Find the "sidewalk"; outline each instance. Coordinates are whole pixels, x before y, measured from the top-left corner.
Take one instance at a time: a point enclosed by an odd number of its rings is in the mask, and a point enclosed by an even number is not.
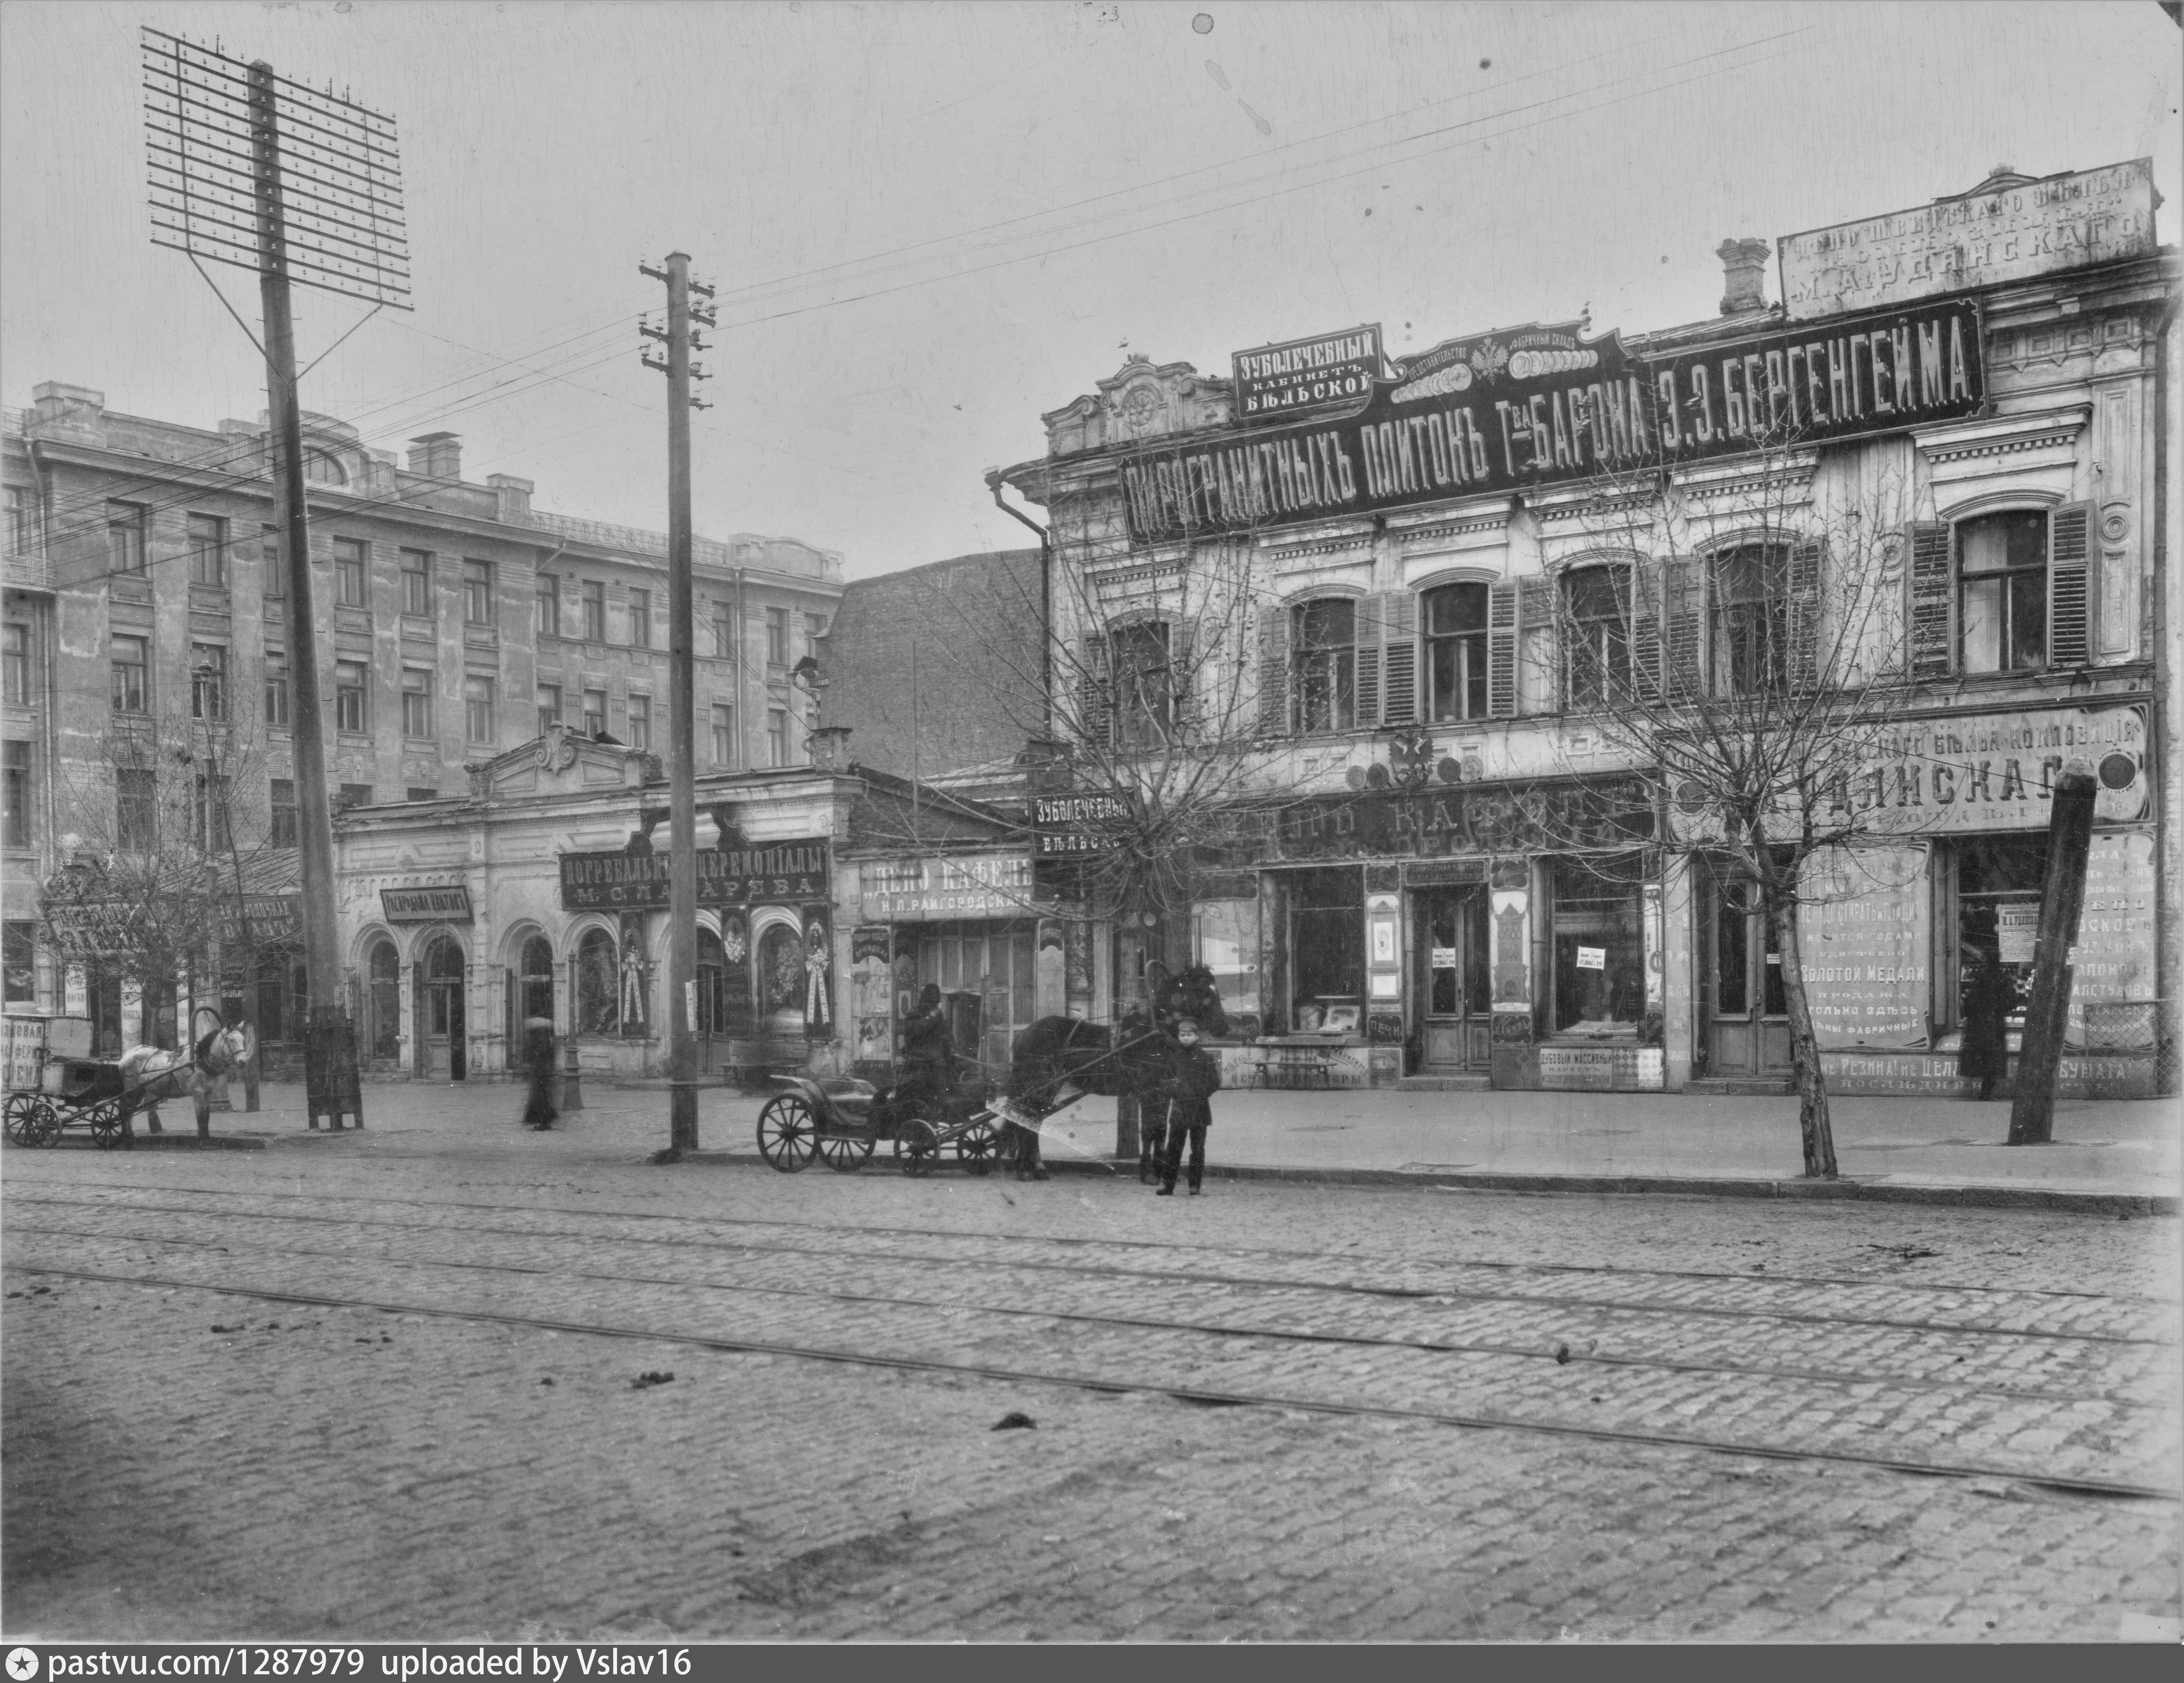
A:
[[[1527,1191],[1660,1191],[1732,1196],[1809,1196],[2171,1214],[2178,1208],[2181,1112],[2176,1100],[2059,1101],[2050,1147],[2006,1147],[2009,1105],[1947,1099],[1836,1098],[1830,1108],[1841,1178],[1832,1184],[1802,1180],[1794,1098],[1527,1092],[1256,1091],[1217,1093],[1207,1151],[1212,1176],[1348,1183],[1432,1184]],[[410,1150],[526,1144],[572,1155],[647,1155],[666,1144],[666,1091],[586,1083],[583,1104],[549,1136],[528,1136],[518,1125],[522,1090],[515,1085],[407,1083],[365,1086],[365,1134],[308,1132],[300,1086],[269,1083],[259,1114],[215,1114],[213,1131],[242,1147]],[[1089,1099],[1049,1120],[1046,1158],[1058,1170],[1107,1175],[1115,1137],[1113,1100]],[[699,1091],[699,1140],[705,1158],[759,1163],[754,1128],[763,1097],[710,1086]],[[187,1106],[168,1116],[168,1141],[195,1143]],[[889,1142],[881,1141],[866,1171],[891,1172]]]

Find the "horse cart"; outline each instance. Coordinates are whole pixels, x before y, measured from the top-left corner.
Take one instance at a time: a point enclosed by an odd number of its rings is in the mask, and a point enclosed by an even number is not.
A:
[[[10,1019],[9,1089],[4,1102],[5,1136],[10,1141],[31,1147],[52,1146],[69,1125],[85,1125],[101,1149],[130,1143],[129,1119],[139,1096],[118,1061],[90,1058],[90,1023],[81,1019],[45,1019],[41,1037],[33,1042],[30,1019]]]
[[[976,1175],[988,1174],[1000,1157],[1001,1138],[994,1112],[983,1099],[905,1093],[900,1086],[882,1089],[860,1079],[775,1074],[771,1079],[784,1089],[763,1106],[757,1122],[757,1141],[764,1159],[780,1173],[799,1172],[816,1158],[838,1172],[854,1172],[870,1159],[880,1138],[890,1140],[896,1164],[911,1176],[929,1174],[951,1150],[956,1161]]]

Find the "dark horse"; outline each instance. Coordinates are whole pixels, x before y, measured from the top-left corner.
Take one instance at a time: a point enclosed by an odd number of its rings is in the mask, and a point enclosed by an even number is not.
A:
[[[1159,1084],[1166,1072],[1174,1022],[1190,1017],[1210,1038],[1225,1037],[1229,1027],[1212,971],[1201,964],[1172,974],[1156,963],[1147,965],[1147,1004],[1135,1006],[1115,1025],[1095,1024],[1061,1015],[1039,1019],[1023,1030],[1013,1043],[1007,1092],[1011,1107],[1036,1122],[1084,1094],[1141,1098],[1141,1125],[1158,1123],[1162,1114]],[[1036,1161],[1037,1134],[1011,1124],[1006,1131],[1017,1136],[1018,1162]]]

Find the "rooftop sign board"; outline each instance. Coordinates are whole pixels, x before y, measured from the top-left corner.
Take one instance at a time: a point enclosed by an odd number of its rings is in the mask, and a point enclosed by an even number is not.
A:
[[[1810,325],[1769,324],[1746,334],[1698,340],[1656,356],[1630,352],[1614,332],[1588,342],[1574,325],[1524,328],[1447,342],[1406,362],[1396,378],[1375,381],[1371,399],[1358,413],[1277,426],[1215,429],[1134,453],[1121,465],[1129,539],[1138,546],[1418,507],[1471,495],[1520,491],[1744,454],[1771,446],[1839,442],[1977,414],[1986,397],[1981,321],[1976,301],[1953,298]]]
[[[2095,169],[2012,183],[1918,208],[1782,237],[1778,242],[1783,295],[1789,319],[1802,320],[1922,299],[2154,253],[2156,194],[2148,158]]]
[[[1261,422],[1312,411],[1357,405],[1368,400],[1384,367],[1379,325],[1369,324],[1349,330],[1235,353],[1232,355],[1235,417],[1241,422]]]

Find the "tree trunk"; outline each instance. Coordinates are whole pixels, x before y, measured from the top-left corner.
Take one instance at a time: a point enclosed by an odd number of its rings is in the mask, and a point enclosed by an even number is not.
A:
[[[1793,906],[1780,914],[1777,925],[1785,999],[1790,1021],[1793,1063],[1796,1069],[1804,1176],[1832,1180],[1838,1175],[1827,1097],[1802,969],[1800,937]]]

